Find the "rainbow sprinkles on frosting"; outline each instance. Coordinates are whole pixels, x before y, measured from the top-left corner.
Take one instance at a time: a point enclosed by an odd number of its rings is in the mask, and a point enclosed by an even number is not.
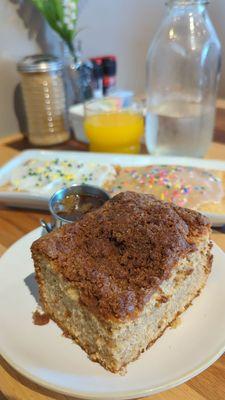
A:
[[[102,187],[112,195],[116,194],[123,191],[135,191],[141,193],[146,193],[155,195],[159,199],[165,201],[172,202],[181,207],[187,207],[201,211],[205,211],[222,214],[225,214],[225,172],[193,167],[174,165],[153,165],[122,167],[117,165],[94,162],[83,162],[73,159],[65,159],[53,158],[49,160],[36,158],[28,160],[18,167],[13,170],[8,180],[0,187],[0,191],[15,192],[23,192],[36,193],[46,195],[50,195],[63,187],[68,187],[74,184],[90,184],[96,186]]]

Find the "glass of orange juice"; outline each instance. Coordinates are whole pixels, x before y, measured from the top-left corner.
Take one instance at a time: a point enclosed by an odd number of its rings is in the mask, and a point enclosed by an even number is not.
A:
[[[136,154],[140,152],[140,140],[144,132],[144,121],[141,103],[137,102],[133,102],[127,107],[123,106],[122,99],[118,97],[106,97],[101,99],[91,100],[85,104],[85,114],[84,127],[86,135],[90,142],[90,150],[96,152],[125,153]]]

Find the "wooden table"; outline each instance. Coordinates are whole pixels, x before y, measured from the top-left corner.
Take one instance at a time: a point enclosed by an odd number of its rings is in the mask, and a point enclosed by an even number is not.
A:
[[[225,354],[220,359],[204,372],[188,382],[178,387],[151,397],[151,400],[225,400]],[[48,400],[52,399],[63,400],[72,400],[72,397],[58,394],[43,388],[25,378],[16,371],[2,359],[0,359],[0,400],[4,399],[17,400]],[[39,221],[43,214],[47,220],[46,213],[19,209],[8,209],[0,206],[0,253],[2,253],[13,243],[25,234],[39,226]],[[17,154],[26,144],[19,134],[5,139],[0,139],[0,164],[2,165],[8,160]],[[209,152],[206,158],[225,160],[225,144],[217,143],[213,143]],[[225,111],[218,113],[219,117],[217,120],[218,126],[215,136],[215,139],[225,143]],[[225,235],[214,231],[213,235],[213,239],[225,252]],[[74,142],[68,147],[74,148],[78,145]],[[83,149],[80,145],[79,149]]]

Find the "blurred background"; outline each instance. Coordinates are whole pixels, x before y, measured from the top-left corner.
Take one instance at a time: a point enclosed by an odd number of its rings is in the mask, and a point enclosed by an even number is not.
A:
[[[165,12],[164,6],[165,0],[82,0],[81,5],[81,11],[79,19],[80,38],[82,42],[83,53],[86,58],[102,54],[116,54],[118,62],[118,73],[117,77],[118,85],[126,89],[130,89],[139,94],[145,92],[145,79],[146,57],[147,50]],[[16,63],[25,55],[43,51],[57,54],[59,50],[59,37],[50,29],[31,4],[29,0],[1,0],[0,5],[0,130],[0,136],[13,133],[19,130],[16,116],[12,111],[14,104],[14,92],[19,80],[19,75],[16,69]],[[224,0],[213,0],[209,6],[209,12],[223,47],[225,43],[225,27],[224,23],[225,5]],[[225,97],[225,62],[223,62],[219,91],[219,97]]]

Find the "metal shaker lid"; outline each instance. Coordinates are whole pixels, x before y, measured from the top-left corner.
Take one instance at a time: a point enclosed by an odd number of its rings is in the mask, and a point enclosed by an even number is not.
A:
[[[18,71],[27,73],[42,72],[49,72],[58,71],[63,69],[63,63],[55,56],[48,54],[44,54],[40,55],[36,54],[36,55],[27,56],[22,59],[17,65],[17,67]]]

